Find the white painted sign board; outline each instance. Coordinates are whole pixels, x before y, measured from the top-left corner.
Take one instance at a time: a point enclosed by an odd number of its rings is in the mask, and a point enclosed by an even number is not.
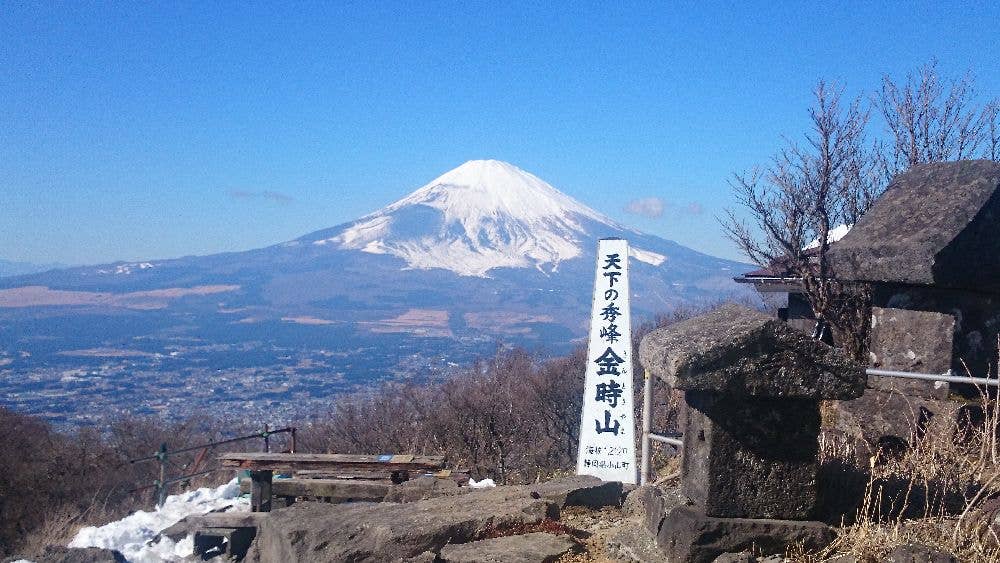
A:
[[[606,481],[617,481],[632,484],[637,483],[637,468],[634,435],[633,386],[628,264],[628,241],[621,239],[601,239],[598,244],[594,294],[592,308],[577,468],[577,473],[596,476]]]

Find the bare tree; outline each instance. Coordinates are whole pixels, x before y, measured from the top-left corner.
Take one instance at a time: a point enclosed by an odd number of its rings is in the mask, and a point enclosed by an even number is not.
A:
[[[885,175],[889,177],[916,164],[974,158],[998,159],[1000,147],[997,119],[997,99],[992,100],[981,107],[975,102],[974,79],[968,72],[958,80],[944,81],[937,72],[937,61],[932,61],[907,76],[905,83],[897,84],[887,75],[883,77],[881,90],[877,94],[874,101],[885,121],[891,142],[891,154],[887,150],[883,161]]]
[[[866,290],[858,286],[846,286],[833,277],[828,254],[831,230],[841,224],[851,224],[868,209],[883,188],[874,151],[866,148],[865,132],[868,118],[859,98],[843,106],[841,101],[842,89],[820,82],[814,90],[816,104],[809,110],[811,129],[802,145],[791,142],[773,158],[770,166],[745,174],[734,174],[731,184],[740,205],[749,211],[753,226],[731,209],[722,224],[730,238],[737,243],[746,256],[758,264],[776,264],[802,279],[803,289],[818,321],[817,329],[822,332],[829,324],[839,330],[846,350],[860,359],[866,355],[865,343],[869,320]]]

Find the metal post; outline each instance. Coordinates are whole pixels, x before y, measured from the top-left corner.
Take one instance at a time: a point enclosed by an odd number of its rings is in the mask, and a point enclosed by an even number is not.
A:
[[[269,425],[264,423],[264,430],[263,434],[264,442],[264,446],[265,452],[270,453],[269,442],[269,431],[268,433]]]
[[[643,398],[642,423],[640,485],[644,485],[648,483],[650,470],[650,453],[651,443],[650,439],[652,419],[652,380],[647,370],[644,370],[644,385]]]
[[[165,503],[166,500],[167,484],[165,480],[166,465],[167,461],[167,444],[163,442],[157,455],[160,464],[159,477],[157,484],[157,507],[162,507]]]
[[[290,453],[295,453],[296,451],[296,434],[297,430],[294,426],[291,429],[291,442]]]

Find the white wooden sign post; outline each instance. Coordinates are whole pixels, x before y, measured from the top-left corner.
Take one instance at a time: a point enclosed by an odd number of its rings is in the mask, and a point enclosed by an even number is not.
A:
[[[633,389],[628,266],[629,249],[627,241],[622,239],[601,239],[598,244],[596,271],[582,413],[577,473],[596,476],[604,480],[635,484],[637,479],[637,469],[634,436]]]

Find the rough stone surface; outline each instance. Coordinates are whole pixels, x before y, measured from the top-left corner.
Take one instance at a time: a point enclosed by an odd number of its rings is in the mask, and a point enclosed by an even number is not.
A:
[[[435,563],[438,561],[436,553],[428,551],[414,557],[404,558],[397,561],[405,563]]]
[[[894,548],[886,559],[887,563],[958,563],[958,559],[951,554],[936,550],[926,546],[915,544],[908,544]]]
[[[1000,291],[1000,239],[995,231],[1000,219],[1000,164],[983,160],[918,165],[895,177],[886,191],[858,221],[847,235],[831,248],[830,256],[838,279],[876,282],[889,282],[994,291]]]
[[[741,552],[739,553],[725,553],[714,559],[712,563],[758,563],[758,559],[748,552]]]
[[[398,485],[390,487],[384,497],[384,502],[413,502],[439,496],[462,494],[471,490],[466,487],[460,487],[453,479],[439,479],[433,476],[424,476],[409,480]]]
[[[952,353],[954,344],[955,318],[953,314],[880,307],[873,307],[869,349],[872,367],[881,369],[942,374],[952,368]],[[947,383],[887,377],[869,376],[868,387],[899,391],[908,395],[916,395],[942,399],[948,396],[949,388]]]
[[[816,505],[818,464],[817,460],[820,416],[818,403],[807,399],[733,398],[715,393],[689,391],[684,395],[687,406],[684,428],[681,491],[711,516],[740,518],[807,519],[812,517]]]
[[[549,563],[568,553],[579,550],[580,546],[571,537],[539,532],[527,534],[495,538],[460,544],[443,546],[439,554],[439,559],[445,563]]]
[[[758,519],[717,518],[705,515],[693,506],[677,506],[668,513],[657,538],[657,543],[664,552],[671,563],[709,563],[724,553],[728,553],[753,550],[764,555],[783,553],[787,546],[798,543],[809,549],[818,549],[830,543],[836,535],[829,526],[816,522]]]
[[[615,560],[627,563],[663,563],[664,555],[655,542],[655,536],[651,535],[645,528],[638,526],[623,526],[606,543],[606,551],[609,557]]]
[[[863,393],[865,380],[864,368],[851,360],[842,352],[815,340],[777,319],[738,305],[726,305],[710,313],[654,331],[643,338],[639,348],[640,361],[645,368],[675,388],[690,391],[709,391],[741,396],[825,399],[847,399],[859,397]]]
[[[275,511],[259,525],[256,538],[245,560],[260,563],[279,561],[286,563],[305,562],[314,563],[349,561],[394,561],[416,557],[427,551],[438,552],[445,544],[473,541],[483,536],[488,531],[541,522],[545,518],[558,518],[559,508],[554,502],[541,498],[534,498],[522,487],[499,487],[455,496],[445,496],[403,504],[387,503],[355,503],[342,505],[334,509],[322,503],[300,503]]]
[[[646,530],[654,537],[658,535],[661,529],[667,513],[675,507],[689,504],[690,500],[681,493],[678,487],[665,489],[647,484],[637,489],[630,494],[626,504],[629,508],[628,513],[633,518],[639,521]]]
[[[899,440],[911,447],[920,436],[936,432],[953,433],[962,404],[952,401],[931,399],[905,395],[899,392],[872,389],[859,399],[837,403],[832,407],[835,414],[834,428],[850,436],[863,439],[874,447],[888,440]]]
[[[532,492],[555,503],[561,508],[572,506],[579,506],[596,509],[608,506],[621,506],[623,496],[623,486],[621,482],[610,481],[606,482],[594,476],[578,475],[555,479],[526,487]]]

